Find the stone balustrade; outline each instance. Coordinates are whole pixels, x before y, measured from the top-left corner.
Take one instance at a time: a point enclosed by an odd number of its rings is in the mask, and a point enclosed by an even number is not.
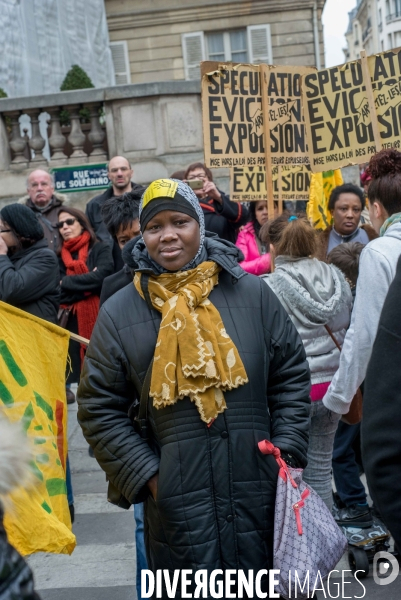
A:
[[[83,90],[33,97],[0,99],[0,208],[26,194],[26,178],[33,168],[47,168],[101,163],[116,155],[123,155],[130,161],[134,169],[134,181],[144,185],[155,179],[169,176],[175,171],[183,169],[191,163],[204,160],[200,87],[200,81],[169,81],[156,83],[116,86],[112,88]],[[84,208],[87,201],[98,192],[73,191],[65,195],[71,205]],[[229,192],[229,169],[213,169],[214,182],[225,192]],[[343,169],[343,177],[346,182],[359,183],[359,170],[357,165]],[[70,120],[68,129],[60,125],[60,112],[68,111]],[[82,123],[82,109],[84,109],[89,122]]]
[[[112,88],[80,90],[33,97],[10,98],[0,99],[0,205],[24,193],[26,176],[33,169],[101,163],[116,155],[123,155],[133,164],[135,182],[145,184],[156,178],[169,176],[176,170],[185,168],[189,163],[203,160],[203,143],[200,86],[199,81],[169,81],[156,83],[116,86]],[[59,119],[64,118],[67,112],[69,117],[69,127],[63,126]],[[76,203],[81,206],[87,199],[82,191]],[[222,175],[228,186],[228,173],[224,168]]]
[[[8,150],[3,151],[0,169],[19,171],[27,169],[46,166],[79,165],[87,163],[104,162],[108,157],[105,149],[106,133],[105,124],[101,122],[104,111],[104,90],[90,89],[36,97],[3,99],[0,103],[0,111],[3,127],[8,135]],[[69,125],[62,127],[60,120],[62,114],[69,121]],[[31,135],[22,135],[26,124],[30,125]],[[86,109],[85,114],[88,124],[83,124],[82,109]]]

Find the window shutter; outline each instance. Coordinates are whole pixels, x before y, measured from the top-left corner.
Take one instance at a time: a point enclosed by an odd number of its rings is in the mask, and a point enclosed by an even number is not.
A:
[[[131,83],[129,59],[127,41],[119,41],[117,42],[110,42],[110,46],[115,75],[115,79],[116,85],[127,84]]]
[[[261,63],[272,64],[273,60],[272,51],[270,25],[255,25],[247,27],[249,59],[251,64],[256,64]]]
[[[205,60],[205,44],[203,31],[184,34],[182,36],[183,55],[185,72],[185,80],[191,80],[200,79],[200,62]]]

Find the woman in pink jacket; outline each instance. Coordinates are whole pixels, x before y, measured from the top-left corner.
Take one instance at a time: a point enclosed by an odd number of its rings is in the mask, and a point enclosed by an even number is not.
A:
[[[240,264],[243,269],[249,273],[259,276],[270,272],[270,267],[271,263],[270,254],[259,238],[259,233],[262,225],[268,221],[268,210],[266,201],[250,202],[250,222],[242,228],[238,235],[236,245],[241,250],[244,255],[244,260]]]

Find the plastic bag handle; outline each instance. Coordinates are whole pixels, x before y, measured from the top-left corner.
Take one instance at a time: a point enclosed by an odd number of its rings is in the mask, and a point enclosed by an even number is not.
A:
[[[259,442],[258,447],[261,453],[265,455],[269,454],[273,455],[280,468],[279,475],[285,482],[288,476],[291,483],[294,488],[299,488],[295,482],[292,477],[288,466],[285,462],[281,455],[280,449],[274,446],[274,444],[270,441],[266,439]]]

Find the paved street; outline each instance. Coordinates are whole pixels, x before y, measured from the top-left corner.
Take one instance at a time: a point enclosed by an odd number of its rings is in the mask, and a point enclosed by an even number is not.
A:
[[[135,523],[133,510],[126,511],[110,505],[106,499],[107,487],[104,476],[95,459],[89,457],[86,443],[76,420],[77,404],[69,405],[69,455],[72,473],[75,505],[75,522],[72,529],[77,537],[77,546],[72,555],[37,554],[30,557],[29,562],[34,571],[36,586],[42,600],[136,600],[135,579],[136,575],[135,556]]]

